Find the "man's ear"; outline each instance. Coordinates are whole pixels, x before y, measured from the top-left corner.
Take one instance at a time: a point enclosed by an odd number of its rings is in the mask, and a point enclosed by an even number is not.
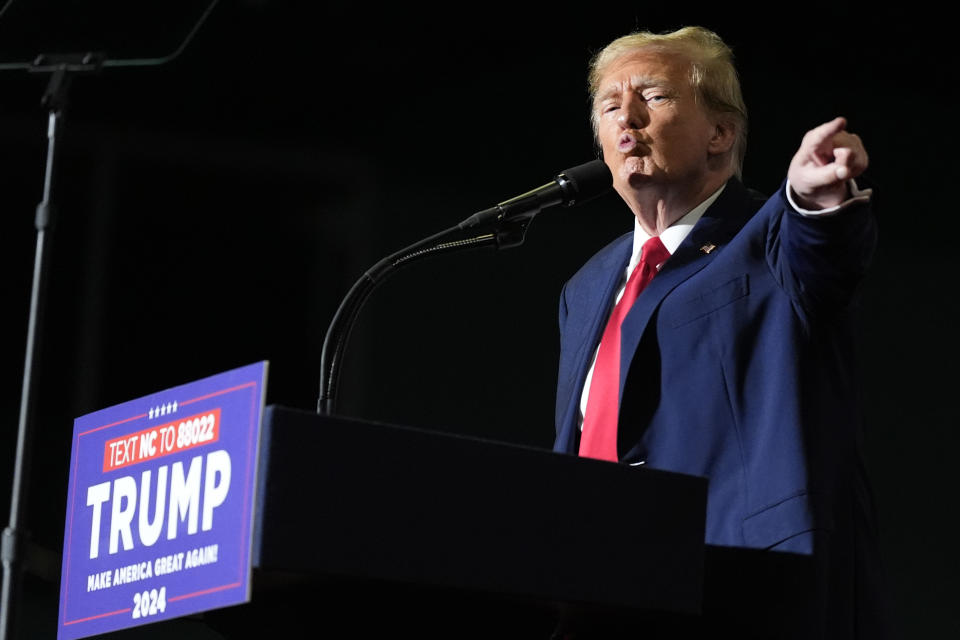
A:
[[[708,145],[708,152],[712,155],[720,155],[729,152],[733,147],[736,137],[736,123],[727,119],[718,118],[715,122],[714,130]]]

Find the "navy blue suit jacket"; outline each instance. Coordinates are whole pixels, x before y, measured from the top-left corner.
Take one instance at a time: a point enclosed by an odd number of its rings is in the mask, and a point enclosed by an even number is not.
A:
[[[713,545],[810,553],[826,539],[852,567],[856,546],[872,525],[872,509],[862,470],[859,445],[861,423],[852,354],[851,301],[875,246],[876,224],[869,204],[856,204],[836,215],[806,219],[790,208],[783,189],[766,200],[733,178],[633,306],[622,325],[621,400],[618,446],[621,462],[709,477],[706,542]],[[599,252],[565,285],[560,302],[561,349],[556,414],[556,451],[576,454],[579,440],[577,411],[585,377],[632,249],[632,234],[624,235]]]

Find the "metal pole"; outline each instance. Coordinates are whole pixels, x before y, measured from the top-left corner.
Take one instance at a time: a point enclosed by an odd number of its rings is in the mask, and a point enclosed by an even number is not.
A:
[[[16,450],[10,508],[9,525],[3,530],[1,551],[3,570],[2,592],[0,592],[0,640],[13,639],[15,613],[22,588],[24,557],[29,541],[29,532],[21,525],[26,511],[27,493],[33,435],[33,424],[36,393],[36,377],[39,347],[38,330],[42,323],[48,257],[45,251],[46,232],[50,222],[52,210],[51,200],[52,184],[56,158],[56,135],[60,112],[60,105],[53,105],[48,120],[48,145],[43,199],[37,208],[36,217],[37,238],[30,306]]]

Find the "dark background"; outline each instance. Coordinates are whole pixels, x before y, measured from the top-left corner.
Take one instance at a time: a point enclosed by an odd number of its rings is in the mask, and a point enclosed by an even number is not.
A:
[[[895,616],[905,637],[948,637],[959,633],[954,458],[959,441],[954,401],[958,311],[954,280],[959,226],[952,208],[956,172],[955,56],[945,16],[907,7],[867,12],[856,6],[804,3],[792,17],[748,5],[642,9],[638,5],[524,8],[461,4],[427,9],[262,0],[223,0],[182,56],[161,68],[109,70],[74,82],[63,130],[55,199],[58,210],[37,396],[36,435],[27,523],[37,544],[60,554],[73,417],[152,392],[263,359],[270,360],[269,402],[310,410],[316,404],[321,342],[337,304],[355,279],[377,259],[593,157],[585,76],[590,53],[636,27],[658,31],[698,23],[718,31],[735,51],[751,119],[744,182],[767,193],[777,189],[803,132],[836,115],[845,115],[871,153],[870,177],[878,186],[882,244],[862,292],[860,342],[868,467],[874,482]],[[556,301],[562,283],[603,244],[631,228],[630,213],[608,198],[579,208],[541,213],[521,249],[442,257],[410,267],[378,290],[365,308],[347,353],[340,408],[347,415],[550,448],[557,352]],[[41,197],[46,145],[45,78],[18,71],[0,72],[0,196],[4,333],[0,346],[0,520],[7,521],[35,239],[33,212]],[[40,52],[103,50],[112,58],[158,55],[173,50],[207,3],[16,2],[0,20],[0,61],[28,60]],[[37,635],[54,637],[56,584],[32,593]]]

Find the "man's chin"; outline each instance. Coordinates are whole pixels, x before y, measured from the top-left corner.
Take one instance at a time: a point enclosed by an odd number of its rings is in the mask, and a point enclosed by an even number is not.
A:
[[[631,188],[635,189],[642,188],[650,184],[652,180],[652,177],[641,171],[634,171],[626,173],[625,180],[626,184]]]
[[[618,173],[621,180],[627,183],[632,183],[637,180],[643,181],[649,179],[649,163],[642,157],[633,156],[625,159],[619,169]]]

